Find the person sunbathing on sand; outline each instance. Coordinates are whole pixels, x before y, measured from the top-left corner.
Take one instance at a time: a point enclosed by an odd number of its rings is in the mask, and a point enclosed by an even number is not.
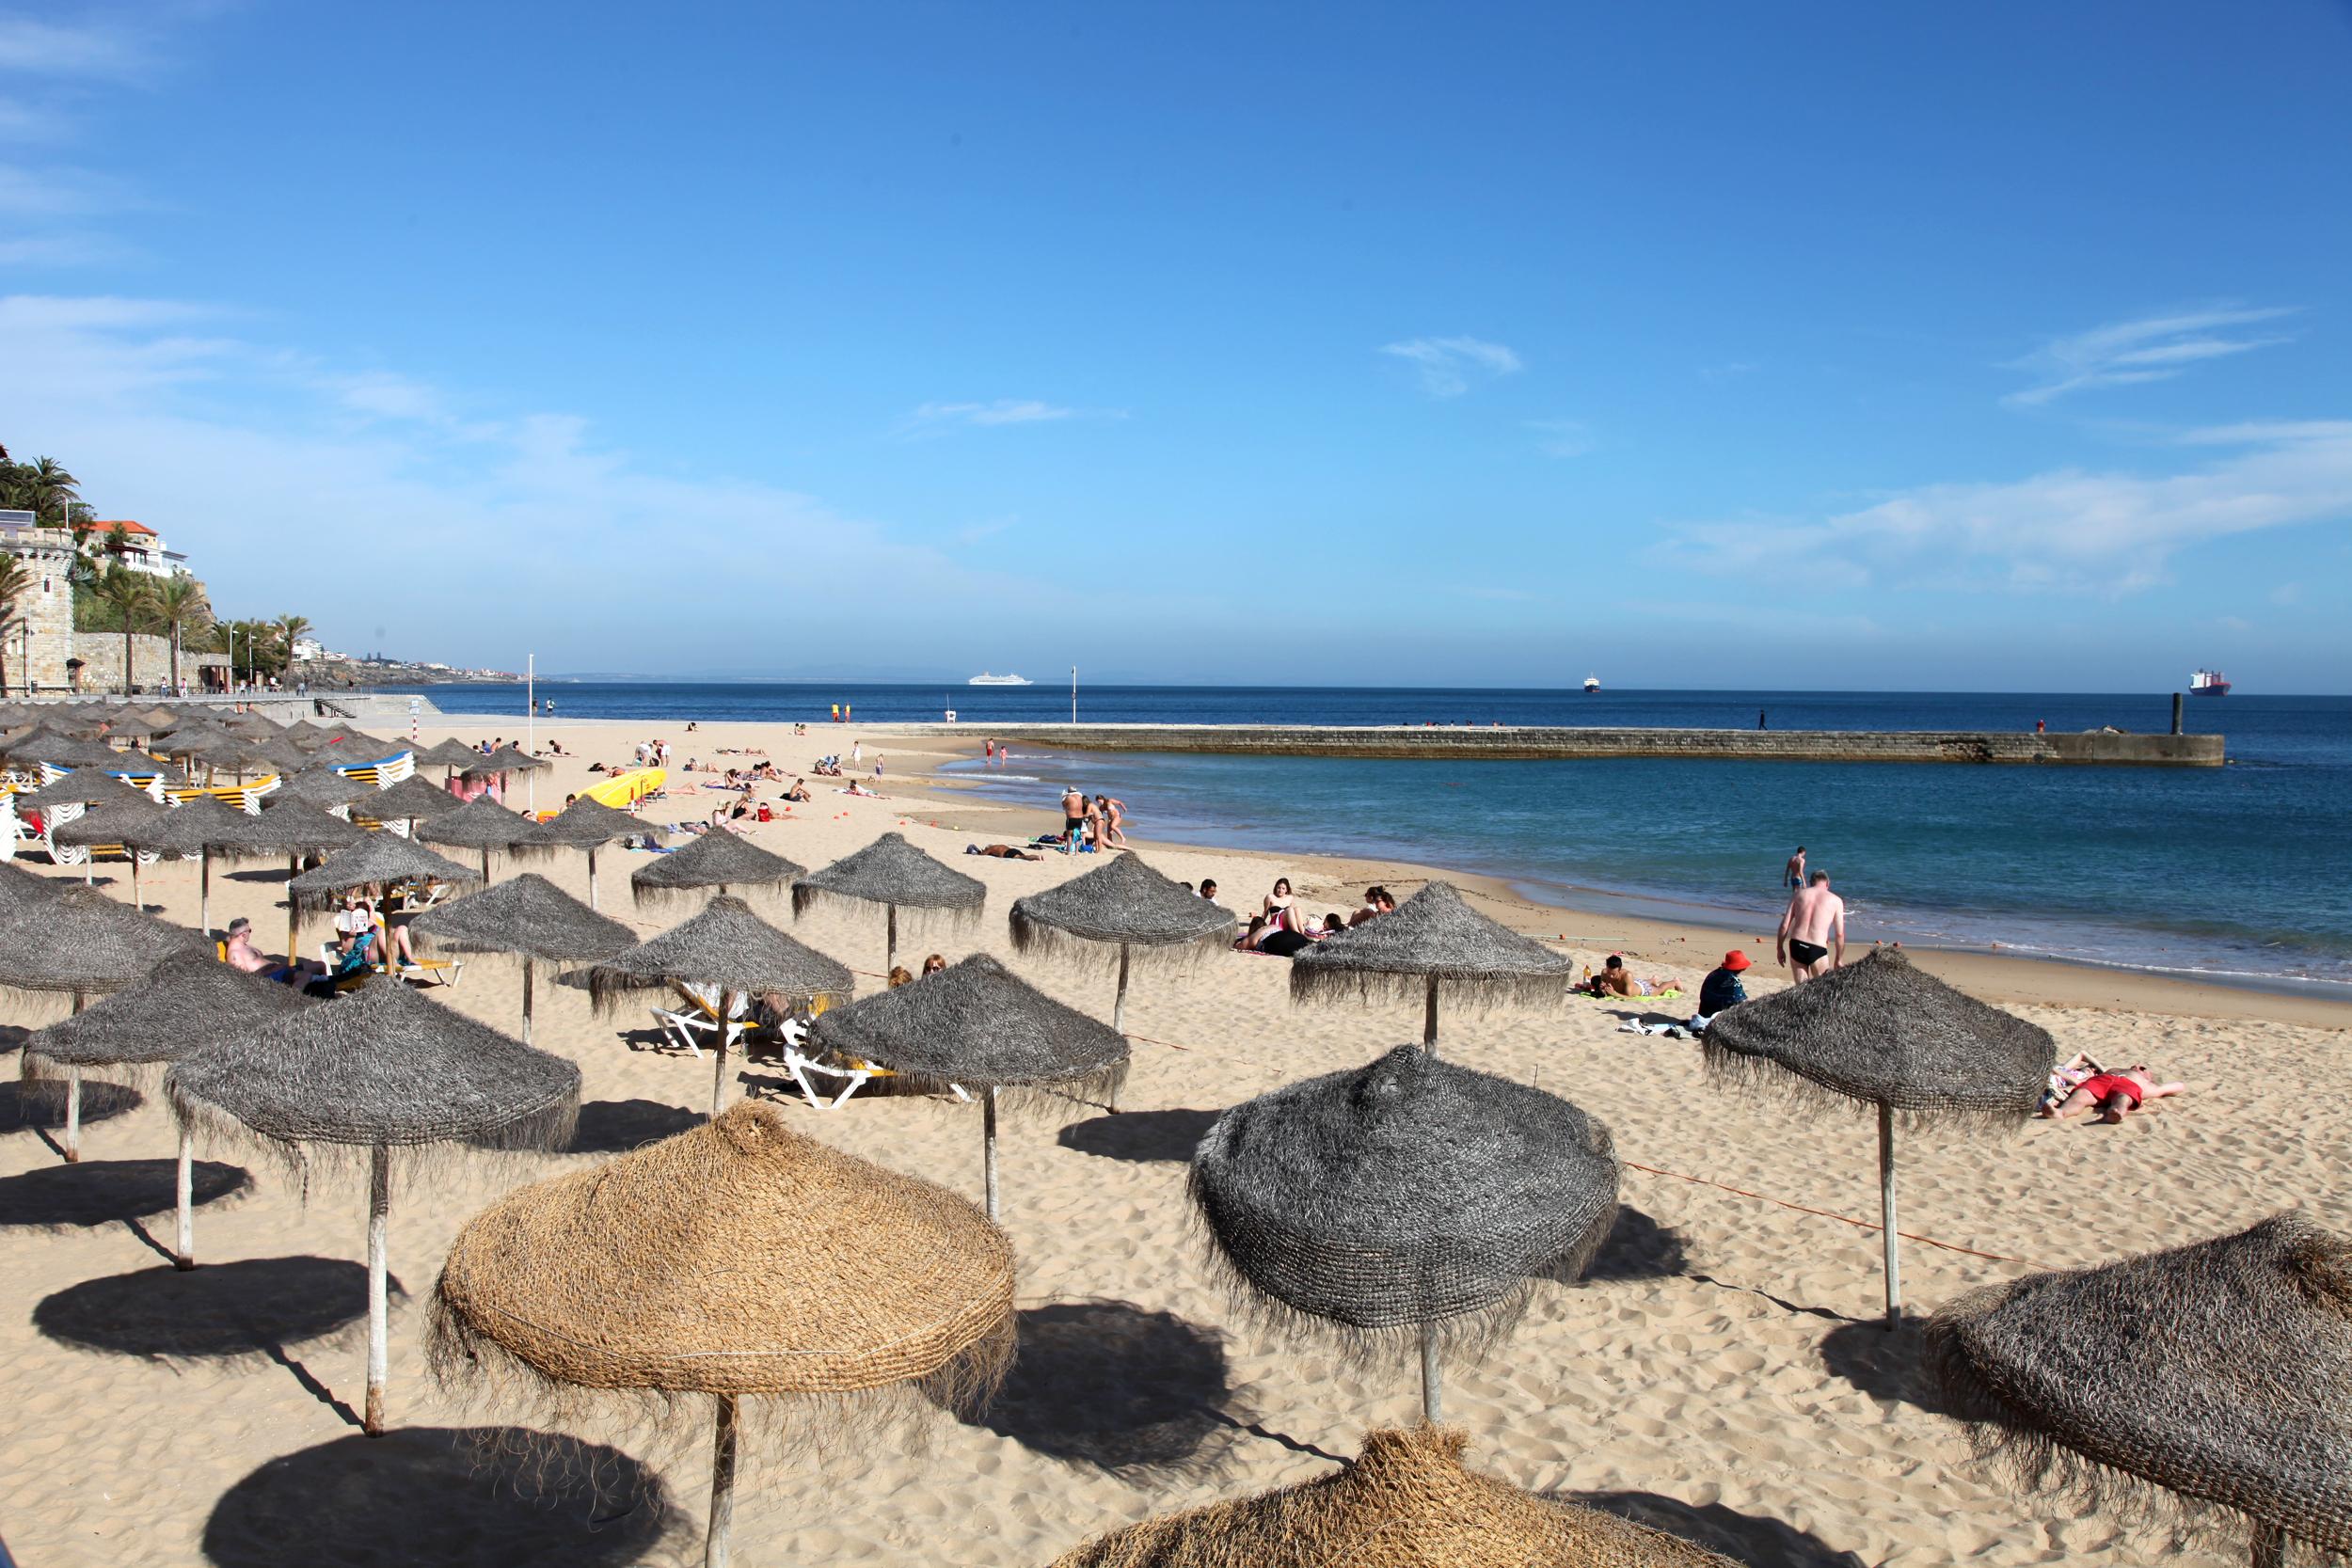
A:
[[[2153,1071],[2144,1064],[2135,1064],[2122,1072],[2102,1073],[2083,1081],[2059,1103],[2036,1114],[2050,1119],[2065,1119],[2097,1107],[2101,1113],[2097,1119],[2106,1124],[2119,1123],[2148,1101],[2183,1093],[2187,1086],[2182,1082],[2157,1083]]]
[[[1646,977],[1634,976],[1626,969],[1621,955],[1609,955],[1601,971],[1593,975],[1592,993],[1597,996],[1613,994],[1620,997],[1655,996],[1678,989],[1671,978],[1663,976]]]

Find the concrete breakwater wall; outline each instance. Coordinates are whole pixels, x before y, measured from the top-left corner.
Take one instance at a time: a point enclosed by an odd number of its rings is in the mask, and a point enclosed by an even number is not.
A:
[[[1048,723],[999,726],[961,723],[890,727],[912,733],[1018,741],[1077,750],[1381,758],[1587,759],[1625,757],[1676,757],[1777,761],[2217,767],[2225,761],[2223,736],[2217,735],[2062,734],[1929,731],[1764,731],[1640,728],[1212,725]]]

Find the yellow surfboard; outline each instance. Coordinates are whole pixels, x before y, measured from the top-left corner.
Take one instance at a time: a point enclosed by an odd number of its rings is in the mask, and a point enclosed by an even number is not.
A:
[[[617,809],[625,809],[663,785],[666,780],[666,769],[645,768],[617,775],[582,792],[586,798]]]

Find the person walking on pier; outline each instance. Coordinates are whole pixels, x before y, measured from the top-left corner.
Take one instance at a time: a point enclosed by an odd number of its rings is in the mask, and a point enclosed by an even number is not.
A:
[[[1842,966],[1845,939],[1845,907],[1841,897],[1831,891],[1829,874],[1818,870],[1811,873],[1807,884],[1793,895],[1780,923],[1776,943],[1776,959],[1789,968],[1793,982],[1800,983]]]

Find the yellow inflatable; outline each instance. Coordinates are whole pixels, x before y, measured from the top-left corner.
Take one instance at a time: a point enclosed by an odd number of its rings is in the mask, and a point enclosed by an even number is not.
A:
[[[666,779],[666,770],[660,768],[645,768],[617,775],[582,792],[586,798],[617,809],[626,809],[647,795],[662,787]]]

